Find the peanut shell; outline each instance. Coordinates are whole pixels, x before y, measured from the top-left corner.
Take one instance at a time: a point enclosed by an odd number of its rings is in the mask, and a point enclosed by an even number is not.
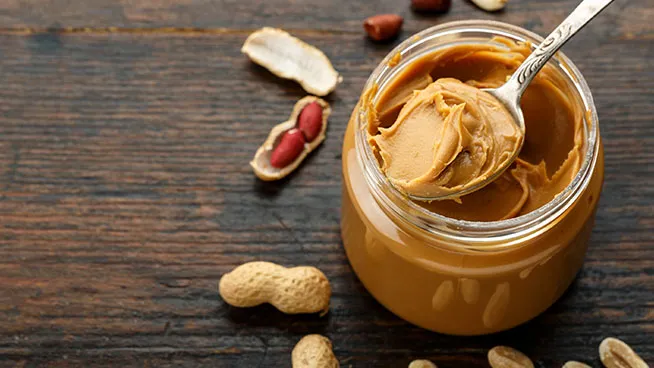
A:
[[[579,362],[575,361],[569,361],[565,363],[562,368],[591,368],[590,366],[584,363]]]
[[[488,351],[488,359],[492,368],[535,368],[532,362],[526,355],[519,351],[510,347],[504,346],[497,346]]]
[[[600,358],[603,364],[607,368],[650,368],[633,350],[629,345],[618,339],[610,337],[605,339],[600,343],[599,350]]]
[[[408,368],[437,368],[437,366],[432,362],[428,360],[414,360],[409,364]]]
[[[332,350],[332,345],[329,339],[320,335],[315,334],[305,336],[297,343],[292,352],[292,368],[339,368],[339,363]]]
[[[480,8],[486,11],[491,12],[498,11],[504,8],[508,0],[471,0],[472,2]]]
[[[325,140],[328,122],[328,118],[331,113],[331,108],[327,102],[319,98],[312,96],[306,96],[296,103],[288,120],[273,127],[266,140],[257,150],[250,164],[256,176],[265,181],[269,181],[278,180],[288,175],[296,169],[308,154]],[[323,109],[322,118],[322,126],[318,135],[313,141],[305,143],[305,147],[302,153],[291,163],[283,168],[275,168],[270,164],[271,154],[282,134],[296,126],[299,115],[303,108],[314,101],[320,105]]]
[[[330,61],[322,51],[280,29],[265,27],[249,35],[241,50],[254,62],[266,68],[272,73],[282,78],[295,80],[309,93],[319,96],[324,96],[333,91],[343,79],[333,67]]]
[[[315,267],[300,267],[288,268],[269,262],[250,262],[239,266],[222,277],[219,283],[219,292],[223,299],[229,304],[236,307],[252,307],[265,303],[269,303],[284,313],[291,314],[321,312],[321,316],[328,312],[331,293],[331,288],[329,282],[323,273]]]

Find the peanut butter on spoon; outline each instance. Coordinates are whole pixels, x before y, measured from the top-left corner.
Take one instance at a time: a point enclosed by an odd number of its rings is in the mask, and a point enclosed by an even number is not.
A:
[[[423,89],[415,91],[402,108],[394,123],[389,128],[379,128],[379,134],[369,137],[369,143],[381,159],[381,169],[393,185],[410,196],[427,198],[448,196],[477,185],[506,165],[520,147],[523,139],[522,133],[503,104],[486,92],[452,78],[440,78]]]

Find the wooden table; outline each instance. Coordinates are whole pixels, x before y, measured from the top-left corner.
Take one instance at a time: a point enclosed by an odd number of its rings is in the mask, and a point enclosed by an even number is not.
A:
[[[455,0],[448,15],[420,16],[410,12],[407,1],[291,0],[246,1],[236,0],[86,0],[3,0],[0,7],[0,367],[70,366],[165,367],[290,367],[290,351],[303,334],[321,333],[331,338],[343,367],[405,367],[413,358],[430,358],[441,367],[485,367],[488,348],[503,343],[523,350],[541,367],[559,367],[568,359],[582,360],[598,368],[597,346],[604,337],[615,336],[627,341],[649,362],[654,362],[654,141],[654,7],[650,0],[618,0],[564,48],[588,79],[598,108],[606,154],[606,180],[589,252],[578,279],[560,301],[530,323],[497,335],[469,338],[444,336],[412,326],[383,309],[366,291],[350,269],[339,236],[341,144],[347,119],[370,72],[394,44],[429,26],[447,21],[476,18],[503,20],[546,35],[574,8],[577,0],[543,1],[512,0],[504,12],[489,15],[465,1]],[[286,119],[295,101],[305,94],[297,84],[276,78],[241,54],[239,48],[249,33],[263,25],[281,27],[324,50],[345,79],[329,100],[334,108],[327,140],[291,178],[275,184],[256,180],[247,163],[272,126]],[[328,317],[283,315],[267,305],[247,310],[231,308],[219,298],[216,286],[220,276],[241,262],[267,260],[288,265],[310,264],[322,268],[333,283],[332,309]],[[403,34],[391,45],[370,43],[362,33],[361,20],[378,12],[396,12],[406,17]]]

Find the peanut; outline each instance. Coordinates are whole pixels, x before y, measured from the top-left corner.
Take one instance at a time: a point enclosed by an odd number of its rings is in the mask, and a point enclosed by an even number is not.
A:
[[[393,38],[397,36],[403,24],[403,19],[401,16],[394,14],[382,14],[373,16],[366,19],[363,24],[364,29],[370,38],[376,41],[385,41]]]
[[[532,361],[527,356],[515,349],[504,346],[497,346],[488,351],[488,359],[492,368],[534,368]]]
[[[618,339],[610,337],[605,339],[600,343],[599,350],[600,358],[603,364],[607,368],[647,368],[649,367],[632,349],[629,345]]]
[[[295,160],[302,152],[304,148],[305,140],[304,136],[300,130],[293,128],[283,133],[277,146],[272,150],[270,162],[273,167],[278,168],[284,168]]]
[[[339,363],[332,351],[332,345],[329,339],[320,335],[315,334],[305,336],[297,343],[292,352],[292,368],[339,368]]]
[[[486,11],[491,12],[492,12],[500,10],[506,6],[507,0],[471,0],[472,2],[480,8]]]
[[[253,158],[249,163],[256,176],[265,181],[279,180],[287,176],[298,168],[302,161],[325,140],[331,108],[327,102],[314,96],[306,96],[296,102],[290,115],[287,120],[274,126],[271,130],[263,144],[258,148]]]
[[[302,132],[307,142],[312,142],[319,134],[321,130],[322,126],[322,117],[323,109],[318,103],[314,101],[303,108],[298,118],[297,128]]]
[[[419,12],[444,12],[448,11],[451,5],[451,0],[412,0],[411,3],[412,9]]]
[[[329,281],[321,271],[313,267],[300,267],[288,268],[269,262],[250,262],[239,266],[222,277],[219,283],[219,292],[223,299],[229,304],[236,307],[251,307],[266,303],[270,303],[283,313],[292,314],[321,312],[322,316],[328,311],[331,292]]]
[[[569,361],[565,363],[562,368],[591,368],[590,366],[580,362],[574,361]]]
[[[414,360],[409,364],[408,368],[438,368],[435,364],[428,360]]]

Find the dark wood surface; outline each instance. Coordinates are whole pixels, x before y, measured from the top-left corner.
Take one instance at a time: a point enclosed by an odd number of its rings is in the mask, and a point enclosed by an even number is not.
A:
[[[414,358],[430,358],[441,367],[486,367],[486,350],[501,343],[519,348],[533,358],[538,367],[556,367],[573,358],[600,367],[596,347],[605,336],[616,336],[628,342],[650,364],[654,363],[654,143],[654,7],[650,0],[618,0],[564,48],[588,79],[598,108],[606,154],[606,180],[588,255],[578,279],[560,301],[536,319],[511,331],[485,337],[452,337],[424,331],[397,318],[374,301],[354,275],[343,252],[339,232],[341,142],[347,120],[368,74],[395,43],[430,25],[452,20],[478,18],[505,20],[545,35],[573,9],[577,0],[545,1],[511,0],[505,12],[486,14],[465,1],[455,0],[450,14],[429,17],[412,14],[406,1],[290,0],[250,1],[230,0],[129,1],[3,0],[0,7],[0,367],[90,367],[290,367],[290,351],[302,335],[319,332],[331,338],[342,367],[405,367]],[[345,81],[329,99],[334,109],[326,142],[288,180],[267,184],[256,180],[247,163],[272,126],[286,119],[295,101],[306,94],[295,83],[279,80],[241,55],[240,46],[251,31],[265,25],[282,27],[325,50]],[[267,260],[288,265],[315,265],[325,272],[333,284],[332,310],[328,316],[286,316],[267,306],[245,309],[230,308],[219,298],[216,285],[220,276],[241,262]],[[406,17],[403,34],[392,44],[372,44],[362,35],[361,20],[378,12],[398,12]]]

